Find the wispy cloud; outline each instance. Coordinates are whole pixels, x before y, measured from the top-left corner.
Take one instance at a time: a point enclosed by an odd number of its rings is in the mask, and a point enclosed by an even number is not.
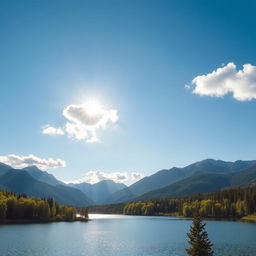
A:
[[[2,162],[15,168],[22,168],[34,165],[43,170],[51,168],[65,167],[66,165],[65,161],[64,161],[60,159],[55,159],[51,158],[45,159],[37,157],[31,154],[27,156],[21,156],[13,154],[9,154],[11,155],[1,156],[0,157],[0,162]]]
[[[78,105],[72,104],[67,106],[63,111],[63,115],[67,120],[63,128],[56,128],[52,126],[48,125],[41,131],[45,134],[55,134],[62,135],[66,133],[68,137],[78,140],[84,140],[89,143],[99,142],[99,139],[96,132],[100,129],[105,129],[108,124],[112,123],[116,123],[119,119],[117,110],[113,109],[106,109],[101,105],[95,102],[88,102],[82,105]]]
[[[192,84],[195,86],[193,90],[194,95],[195,94],[216,97],[222,97],[230,92],[236,100],[241,101],[248,101],[256,98],[256,66],[249,64],[244,64],[242,70],[238,70],[235,64],[231,62],[226,65],[219,68],[207,74],[198,76],[192,80]]]
[[[109,172],[111,173],[100,171],[101,170],[97,170],[95,171],[90,171],[86,173],[85,173],[84,177],[83,177],[79,179],[67,182],[68,183],[81,183],[85,182],[87,183],[94,184],[99,182],[103,180],[113,180],[114,182],[123,183],[129,183],[132,181],[136,181],[144,177],[142,174],[135,172],[134,172],[130,174],[127,172]]]
[[[43,134],[54,135],[64,135],[64,130],[61,128],[56,128],[49,125],[45,125],[43,128],[42,132]]]

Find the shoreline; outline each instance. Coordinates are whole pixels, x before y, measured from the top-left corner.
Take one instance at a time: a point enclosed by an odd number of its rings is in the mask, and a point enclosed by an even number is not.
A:
[[[77,218],[73,220],[48,220],[30,219],[10,219],[0,220],[0,225],[18,224],[44,224],[60,222],[87,222],[92,220],[89,218]]]
[[[73,220],[49,220],[29,219],[10,219],[0,220],[0,225],[23,224],[46,224],[60,222],[88,222],[93,220],[88,217],[89,218],[81,218],[79,217]],[[236,221],[249,222],[256,223],[256,215],[247,215],[249,216],[239,217],[228,217],[230,218],[224,217],[204,217],[203,219],[206,221]],[[185,220],[190,220],[194,217],[187,217],[170,214],[147,215],[134,215],[120,214],[112,213],[114,214],[104,213],[91,213],[88,215],[93,214],[112,215],[133,216],[156,217],[172,217],[181,218]]]
[[[246,221],[255,222],[256,224],[256,213],[255,215],[251,215],[245,216],[241,218],[242,221]]]
[[[222,221],[236,221],[251,222],[255,222],[256,224],[256,214],[254,215],[250,215],[242,217],[203,217],[204,220],[215,221],[213,220]],[[89,215],[92,214],[112,215],[131,216],[135,216],[154,217],[172,217],[181,218],[185,220],[189,220],[194,218],[192,217],[188,217],[180,216],[176,214],[165,214],[147,215],[133,215],[129,214],[111,213],[104,213],[94,212],[96,213],[90,212]]]

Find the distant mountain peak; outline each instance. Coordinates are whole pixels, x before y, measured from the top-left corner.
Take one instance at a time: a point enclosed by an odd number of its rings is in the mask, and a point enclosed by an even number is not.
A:
[[[0,162],[0,166],[7,167],[13,168],[12,167],[4,163]]]
[[[109,203],[108,199],[110,195],[123,189],[127,187],[126,185],[122,183],[118,183],[112,180],[108,179],[106,179],[93,184],[87,183],[86,182],[75,184],[69,183],[69,185],[80,190],[85,194],[91,198],[96,204],[102,204]]]
[[[40,170],[37,166],[33,165],[26,167],[20,170],[23,170],[27,172],[34,178],[37,180],[47,183],[54,186],[62,184],[63,185],[64,183],[54,177],[55,176],[51,174],[46,171],[44,171]]]
[[[103,180],[102,180],[98,182],[93,184],[93,185],[98,184],[105,184],[103,183],[108,184],[118,184],[126,186],[125,184],[118,182],[116,182],[110,179],[105,179]]]
[[[29,166],[22,168],[22,170],[31,171],[36,171],[43,172],[43,171],[39,169],[36,165],[33,165]]]
[[[0,176],[7,172],[8,170],[12,169],[12,167],[4,163],[1,163],[0,161]]]

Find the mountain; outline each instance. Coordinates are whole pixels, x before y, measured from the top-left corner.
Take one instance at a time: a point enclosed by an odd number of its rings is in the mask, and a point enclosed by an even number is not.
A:
[[[42,171],[35,166],[31,166],[21,169],[24,170],[28,173],[35,179],[39,181],[44,182],[46,183],[54,186],[59,185],[65,185],[64,183],[56,179],[53,175],[48,173],[49,172],[43,171]]]
[[[248,186],[251,184],[256,184],[256,165],[255,165],[247,169],[239,172],[224,173],[226,174],[220,173],[206,173],[198,172],[182,180],[169,185],[160,189],[151,191],[143,195],[136,198],[135,200],[144,200],[160,198],[164,198],[182,196],[189,195],[195,193],[202,193],[211,192],[226,188],[240,186]]]
[[[67,205],[80,206],[84,206],[93,204],[93,202],[83,193],[80,190],[66,186],[60,185],[53,186],[35,179],[25,170],[19,170],[11,169],[4,174],[0,176],[0,189],[2,189],[18,193],[23,193],[29,196],[34,197],[45,198],[52,197],[53,199],[61,204]]]
[[[0,163],[0,188],[20,193],[24,193],[34,197],[52,197],[61,204],[68,204],[78,206],[83,206],[95,204],[109,204],[135,200],[187,195],[193,193],[200,193],[213,191],[227,187],[234,186],[246,186],[252,183],[256,183],[255,172],[256,161],[241,161],[229,162],[211,159],[206,159],[181,168],[176,167],[159,171],[152,175],[144,178],[128,187],[123,184],[117,183],[111,180],[105,180],[95,184],[82,183],[78,184],[65,184],[58,180],[52,175],[33,166],[25,168],[21,170],[16,170],[7,165]]]
[[[12,169],[12,167],[3,163],[0,163],[0,176],[7,172],[8,170]]]
[[[218,160],[210,159],[207,159],[200,161],[187,166],[183,168],[181,168],[186,175],[187,176],[188,176],[196,172],[218,173],[225,173],[238,172],[242,170],[244,170],[256,164],[256,160],[248,161],[244,161],[238,160],[234,162]]]
[[[243,161],[239,160],[234,162],[228,162],[220,160],[209,159],[205,159],[205,160],[194,163],[183,168],[179,168],[175,167],[170,169],[162,170],[150,176],[144,178],[135,183],[129,187],[117,192],[112,194],[107,200],[112,203],[117,203],[127,201],[141,196],[152,191],[160,189],[166,186],[182,180],[194,174],[199,172],[204,173],[222,174],[229,173],[238,172],[256,164],[256,161]]]
[[[95,204],[104,204],[108,203],[108,199],[110,195],[122,189],[126,188],[126,185],[125,185],[121,183],[117,183],[111,180],[104,180],[95,184],[83,183],[78,184],[74,184],[70,183],[69,185],[80,190],[95,202]]]
[[[159,171],[151,176],[145,177],[127,188],[112,194],[108,199],[108,201],[115,203],[126,201],[131,199],[155,189],[166,186],[172,182],[174,182],[181,179],[185,177],[185,174],[182,172],[177,168],[171,168],[173,169]]]
[[[204,173],[196,173],[182,180],[156,190],[153,190],[138,197],[134,200],[143,200],[159,198],[164,198],[182,196],[188,195],[194,193],[202,193],[214,191],[225,187],[229,187],[230,183],[228,178],[226,174]]]
[[[243,171],[236,173],[232,174],[230,178],[230,182],[232,186],[247,186],[256,184],[256,165],[253,166]]]

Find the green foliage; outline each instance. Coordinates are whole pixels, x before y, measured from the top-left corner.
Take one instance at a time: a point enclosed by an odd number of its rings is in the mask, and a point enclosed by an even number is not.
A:
[[[64,206],[64,219],[67,221],[71,221],[75,219],[76,215],[76,209],[74,207]]]
[[[190,248],[186,249],[188,255],[195,256],[213,256],[213,254],[212,243],[209,241],[207,232],[205,230],[205,222],[203,225],[200,215],[198,214],[193,218],[193,222],[191,227],[190,228],[190,232],[187,234],[189,239]]]
[[[89,213],[93,213],[106,214],[123,214],[123,209],[125,205],[124,203],[122,203],[118,204],[102,205],[90,206],[87,208]]]
[[[152,202],[148,201],[149,202],[136,202],[125,205],[124,210],[124,214],[133,215],[154,215],[154,204]]]
[[[0,219],[2,219],[6,217],[7,208],[6,201],[2,200],[0,202]]]
[[[78,213],[84,218],[88,218],[88,209],[85,207],[80,207],[82,208],[78,208]]]
[[[16,197],[11,195],[12,196],[7,197],[7,202],[6,200],[7,206],[7,218],[10,218],[11,219],[15,217],[16,213],[17,205],[18,201]]]
[[[50,217],[50,208],[47,201],[41,200],[38,203],[37,201],[36,212],[37,216],[41,219],[49,219]]]
[[[123,208],[123,213],[130,215],[163,215],[161,214],[177,215],[187,217],[192,217],[197,212],[203,217],[241,217],[252,214],[256,213],[256,186],[252,187],[246,188],[237,188],[225,190],[204,194],[195,194],[190,196],[177,198],[155,200],[143,202],[141,201],[137,202],[127,203]]]
[[[13,193],[2,191],[0,191],[0,220],[8,219],[13,220],[17,219],[32,220],[52,221],[57,220],[63,220],[70,221],[75,220],[76,216],[76,208],[69,206],[64,206],[60,205],[51,198],[48,198],[47,200],[35,198],[29,198],[24,195],[17,195]]]

